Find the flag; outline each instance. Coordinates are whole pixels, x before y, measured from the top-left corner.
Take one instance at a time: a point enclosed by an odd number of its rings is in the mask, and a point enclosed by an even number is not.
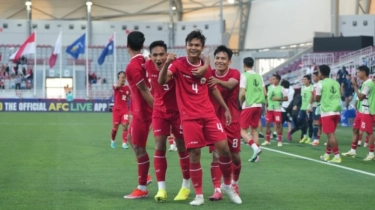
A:
[[[15,53],[11,55],[12,56],[8,59],[17,61],[19,60],[21,56],[28,54],[35,54],[36,52],[36,51],[35,33],[35,32],[31,34],[27,39]]]
[[[83,34],[82,36],[69,46],[67,47],[66,52],[76,59],[79,57],[79,54],[84,54],[85,52],[85,44],[86,34]]]
[[[53,68],[55,66],[58,54],[61,54],[61,44],[62,46],[61,40],[62,32],[60,32],[55,45],[54,50],[49,59],[49,64],[50,68]]]
[[[98,64],[101,65],[104,63],[106,56],[111,55],[113,55],[114,51],[114,45],[113,36],[111,36],[111,39],[110,37],[109,41],[103,50],[99,58],[98,59]]]

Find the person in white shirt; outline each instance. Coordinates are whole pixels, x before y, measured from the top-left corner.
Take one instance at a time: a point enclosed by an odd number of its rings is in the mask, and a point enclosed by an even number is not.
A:
[[[289,107],[293,99],[295,92],[294,88],[290,86],[290,85],[289,81],[285,80],[283,80],[280,85],[284,87],[284,89],[286,89],[288,93],[288,101],[284,101],[282,104],[282,126],[286,121],[288,124],[288,131],[289,133],[292,129],[292,123],[291,114],[291,110]]]

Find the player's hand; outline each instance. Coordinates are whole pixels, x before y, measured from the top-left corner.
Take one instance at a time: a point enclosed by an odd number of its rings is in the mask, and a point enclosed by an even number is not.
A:
[[[225,113],[226,124],[227,126],[231,124],[232,117],[230,111],[228,110],[226,110]]]
[[[208,70],[208,66],[204,65],[205,66],[202,66],[192,69],[192,71],[191,71],[193,75],[199,78],[203,77],[207,70]]]
[[[294,110],[296,111],[298,107],[296,106],[294,106],[293,109]]]
[[[209,87],[211,87],[220,83],[221,80],[218,79],[214,77],[211,77],[208,82]]]
[[[281,99],[277,97],[273,97],[272,100],[275,101],[279,101]]]
[[[355,78],[352,78],[351,82],[353,87],[353,88],[357,88],[357,80],[356,82]]]
[[[168,53],[167,59],[167,63],[168,61],[169,63],[173,61],[177,58],[177,55],[173,53]]]

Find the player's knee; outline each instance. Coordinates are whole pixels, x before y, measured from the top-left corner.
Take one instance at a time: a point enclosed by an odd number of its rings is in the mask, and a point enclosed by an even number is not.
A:
[[[188,149],[190,161],[192,163],[196,163],[200,162],[200,148],[195,148],[197,149]]]
[[[140,147],[136,145],[133,145],[133,149],[135,153],[137,158],[143,157],[143,156],[147,154],[146,148],[144,147]]]
[[[212,151],[212,162],[218,162],[219,160],[219,155],[217,151],[215,150],[216,151]]]
[[[232,158],[232,162],[235,163],[233,164],[239,166],[237,165],[241,164],[241,160],[240,155],[241,154],[237,153],[232,152],[231,154]]]
[[[119,124],[113,124],[113,129],[117,131],[117,130],[119,126]]]
[[[178,152],[185,152],[186,150],[186,149],[185,145],[184,140],[179,139],[175,139],[175,141],[176,147]]]

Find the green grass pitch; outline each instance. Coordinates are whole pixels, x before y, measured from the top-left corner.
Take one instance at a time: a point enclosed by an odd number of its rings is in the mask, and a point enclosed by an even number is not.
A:
[[[193,198],[193,192],[188,201],[180,202],[172,201],[181,186],[181,177],[178,154],[174,152],[167,152],[168,163],[167,182],[168,201],[164,203],[156,203],[153,198],[157,191],[157,186],[154,174],[152,160],[150,171],[154,182],[149,188],[149,198],[138,200],[126,200],[122,197],[130,192],[137,186],[136,161],[132,150],[121,149],[121,132],[117,136],[117,149],[110,149],[111,114],[65,113],[0,113],[0,209],[135,209],[139,210],[148,209],[180,210],[193,208],[188,204]],[[211,158],[207,148],[203,149],[202,161],[205,203],[200,209],[288,209],[373,209],[375,202],[375,177],[347,170],[264,150],[259,163],[250,163],[246,161],[252,154],[252,148],[242,145],[242,171],[240,179],[240,191],[243,205],[232,204],[226,195],[223,201],[212,202],[207,199],[213,192],[210,179],[210,164]],[[320,146],[301,145],[295,141],[278,149],[274,142],[270,148],[310,158],[317,159],[324,153],[325,149],[323,144],[326,137],[322,137]],[[361,160],[368,154],[368,148],[358,147],[356,159],[343,157],[342,166],[375,173],[375,161],[365,162]],[[337,134],[341,153],[350,150],[351,129],[339,127]],[[147,148],[151,158],[153,157],[154,143],[151,134]]]

